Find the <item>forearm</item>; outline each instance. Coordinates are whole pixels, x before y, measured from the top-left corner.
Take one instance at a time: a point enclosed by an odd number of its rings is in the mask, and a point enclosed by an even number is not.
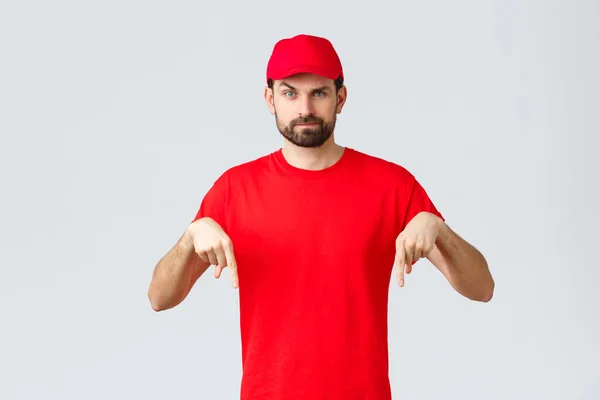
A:
[[[154,270],[148,293],[149,299],[154,310],[158,311],[173,307],[179,303],[188,290],[193,268],[193,256],[195,255],[193,243],[186,232],[181,237],[172,249],[159,261]]]
[[[488,267],[487,262],[483,255],[476,249],[449,228],[443,221],[440,232],[436,241],[436,247],[443,259],[443,264],[446,271],[443,271],[454,288],[461,294],[470,299],[480,301],[489,301],[493,295],[494,287],[494,281]]]

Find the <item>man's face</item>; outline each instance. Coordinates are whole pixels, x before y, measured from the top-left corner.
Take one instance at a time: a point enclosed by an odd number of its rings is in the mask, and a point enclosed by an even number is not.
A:
[[[334,130],[336,121],[336,114],[340,113],[345,99],[345,87],[336,93],[334,81],[330,79],[314,74],[298,74],[274,82],[272,92],[268,87],[265,91],[265,98],[269,106],[271,114],[275,115],[277,127],[283,136],[296,146],[308,148],[320,147],[330,138]]]

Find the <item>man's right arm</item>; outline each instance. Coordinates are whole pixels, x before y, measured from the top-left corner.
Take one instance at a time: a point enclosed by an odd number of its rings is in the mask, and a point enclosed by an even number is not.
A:
[[[196,281],[208,268],[211,264],[201,259],[195,251],[193,241],[187,229],[172,249],[159,261],[154,270],[148,293],[148,297],[152,306],[155,311],[160,311],[170,309],[181,303],[187,296],[192,287]]]

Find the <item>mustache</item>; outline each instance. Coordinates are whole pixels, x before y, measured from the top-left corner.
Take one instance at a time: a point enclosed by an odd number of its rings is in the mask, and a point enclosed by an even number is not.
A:
[[[307,116],[303,117],[300,117],[296,119],[295,119],[289,124],[293,127],[297,125],[298,124],[304,124],[315,123],[320,124],[324,123],[322,119],[314,116]]]

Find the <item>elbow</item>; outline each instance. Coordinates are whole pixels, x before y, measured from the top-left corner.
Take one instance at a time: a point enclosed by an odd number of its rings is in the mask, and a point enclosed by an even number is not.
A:
[[[181,303],[185,298],[187,296],[187,292],[174,291],[166,289],[163,287],[151,283],[147,293],[148,299],[153,310],[157,312],[167,310],[175,307]]]
[[[173,306],[171,305],[164,304],[156,301],[150,300],[150,303],[153,311],[158,312],[167,310],[171,308],[173,308]]]
[[[494,294],[495,284],[494,280],[491,277],[489,282],[486,286],[485,284],[486,289],[484,290],[482,294],[477,300],[481,302],[486,303],[492,300]]]
[[[150,295],[148,295],[148,297],[152,310],[156,312],[162,311],[166,308],[160,304],[157,300]]]
[[[493,292],[490,292],[490,293],[483,297],[479,300],[480,302],[487,303],[492,300],[493,296]]]
[[[487,303],[491,301],[493,297],[495,288],[495,282],[492,275],[490,271],[486,260],[482,256],[485,269],[485,273],[482,278],[483,278],[480,286],[482,290],[477,301],[484,302],[482,303]]]
[[[162,311],[167,309],[168,308],[164,307],[157,303],[151,301],[151,307],[153,311],[158,312]]]
[[[153,311],[158,312],[166,310],[172,307],[165,303],[164,299],[162,299],[156,294],[151,290],[149,290],[148,295],[148,299],[150,303],[151,307]]]
[[[472,301],[478,302],[487,303],[492,300],[494,293],[495,284],[492,278],[486,282],[464,288],[460,288],[461,290],[456,289],[460,293],[465,297]]]

